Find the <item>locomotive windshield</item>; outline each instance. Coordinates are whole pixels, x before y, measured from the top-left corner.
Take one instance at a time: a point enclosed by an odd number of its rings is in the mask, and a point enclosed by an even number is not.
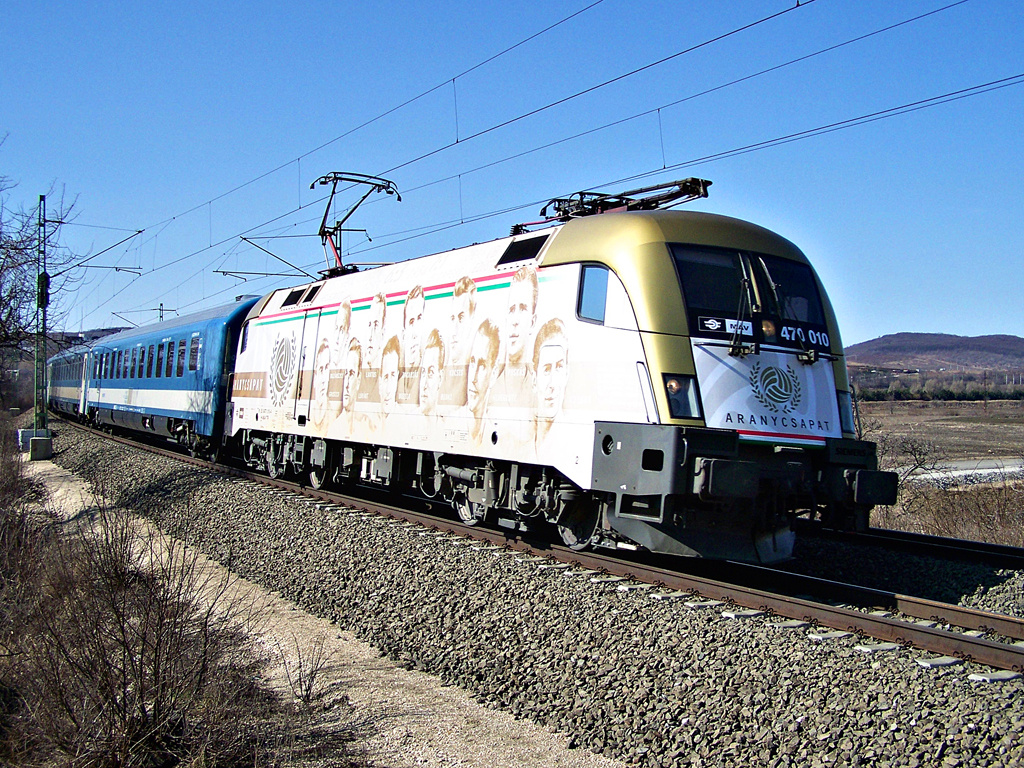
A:
[[[672,245],[671,249],[683,294],[692,333],[699,336],[728,337],[738,335],[751,341],[801,349],[829,350],[829,340],[821,298],[810,265],[766,254],[698,246]]]

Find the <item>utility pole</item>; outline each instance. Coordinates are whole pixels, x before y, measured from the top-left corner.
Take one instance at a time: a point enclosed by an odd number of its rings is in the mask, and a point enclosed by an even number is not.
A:
[[[35,430],[44,430],[48,429],[46,408],[47,362],[46,327],[47,321],[47,308],[49,301],[49,276],[46,271],[46,196],[40,194],[38,222],[39,235],[37,255],[37,292],[35,370]]]

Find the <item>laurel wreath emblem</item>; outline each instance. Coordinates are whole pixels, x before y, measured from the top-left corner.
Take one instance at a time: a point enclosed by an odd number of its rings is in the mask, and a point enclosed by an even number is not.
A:
[[[758,362],[752,367],[749,379],[755,397],[761,405],[773,412],[790,413],[798,407],[802,399],[802,393],[798,376],[788,364],[785,369],[775,366],[765,366]]]
[[[292,381],[297,359],[295,337],[292,335],[286,338],[280,335],[275,342],[270,365],[271,373],[271,395],[273,403],[277,408],[282,406],[292,388]]]

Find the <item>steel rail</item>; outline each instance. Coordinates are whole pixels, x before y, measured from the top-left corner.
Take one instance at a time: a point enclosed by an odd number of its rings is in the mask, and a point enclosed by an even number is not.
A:
[[[73,422],[64,421],[69,425],[95,433],[109,439],[214,471],[334,504],[419,524],[437,530],[468,537],[532,555],[545,555],[569,564],[755,610],[940,654],[1001,669],[1024,672],[1024,647],[972,636],[946,629],[864,612],[746,586],[593,552],[574,551],[564,547],[526,539],[511,531],[467,526],[457,521],[411,510],[387,502],[314,489],[306,485],[186,456],[176,452],[97,431]],[[994,632],[1009,637],[1020,636],[1024,620],[877,590],[870,590],[908,615],[924,612],[923,617],[946,623]],[[842,587],[863,592],[866,588],[816,579],[822,585]]]
[[[995,568],[1024,570],[1024,548],[979,541],[961,540],[944,537],[886,529],[873,529],[863,532],[843,532],[825,528],[818,523],[799,519],[793,527],[798,534],[835,541],[846,544],[877,546],[896,551],[958,561],[979,563]]]

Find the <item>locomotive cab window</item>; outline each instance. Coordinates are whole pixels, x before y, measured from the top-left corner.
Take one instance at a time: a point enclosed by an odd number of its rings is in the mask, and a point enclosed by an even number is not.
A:
[[[241,332],[241,336],[239,350],[239,354],[244,353],[247,347],[248,335],[249,323],[245,322],[242,327]]]
[[[581,272],[579,297],[577,309],[579,318],[603,324],[605,320],[605,316],[608,288],[609,269],[601,265],[584,265]]]
[[[700,335],[732,336],[738,334],[750,341],[801,350],[816,349],[828,352],[830,343],[820,292],[811,267],[806,263],[773,255],[698,246],[672,245],[671,249],[691,327]]]

